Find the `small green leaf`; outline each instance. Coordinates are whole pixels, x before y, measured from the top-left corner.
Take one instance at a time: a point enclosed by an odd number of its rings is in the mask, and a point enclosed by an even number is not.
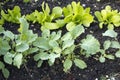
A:
[[[67,72],[72,66],[72,61],[70,59],[66,59],[64,63],[63,62],[64,71]]]
[[[9,64],[12,64],[13,59],[12,61],[13,55],[11,53],[7,53],[6,55],[5,53],[4,60],[5,62]]]
[[[62,14],[62,8],[60,7],[54,7],[52,11],[52,14],[55,14],[55,18],[57,18],[61,16]]]
[[[105,57],[101,56],[100,55],[99,60],[102,64],[103,63],[105,62]]]
[[[4,68],[3,70],[2,68],[2,72],[5,78],[8,78],[10,74],[11,73],[7,70],[9,69]]]
[[[115,54],[116,57],[120,58],[120,50],[118,50]]]
[[[0,61],[0,69],[2,69],[6,66],[3,64],[4,63]]]
[[[71,40],[72,38],[72,37],[71,33],[67,32],[69,33],[64,34],[61,39],[63,40],[61,41]]]
[[[46,28],[46,29],[50,29],[51,30],[60,28],[59,24],[58,26],[57,23],[48,22],[44,22],[46,23],[42,26]]]
[[[111,37],[116,38],[118,34],[113,30],[107,30],[106,32],[101,35],[106,36],[107,36]]]
[[[88,66],[86,64],[83,60],[77,59],[74,60],[75,65],[81,69],[84,69]]]
[[[37,66],[37,67],[41,67],[43,62],[42,60],[39,60]]]
[[[13,64],[19,68],[20,68],[20,67],[22,63],[23,58],[22,60],[23,56],[23,55],[19,53],[17,54],[16,55],[14,58]]]
[[[114,25],[112,24],[108,24],[108,30],[114,30]]]
[[[110,40],[106,40],[103,45],[105,50],[107,50],[111,45],[111,41]]]
[[[66,25],[66,29],[69,31],[73,30],[75,28],[76,24],[74,22],[70,22]]]
[[[109,55],[104,56],[106,57],[106,58],[114,60],[116,58],[114,56],[109,54]]]

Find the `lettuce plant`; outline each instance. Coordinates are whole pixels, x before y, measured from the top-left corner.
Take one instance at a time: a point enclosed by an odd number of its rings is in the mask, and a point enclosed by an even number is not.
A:
[[[76,25],[80,24],[86,26],[84,27],[88,27],[91,25],[89,24],[93,22],[93,17],[90,13],[90,8],[88,8],[84,9],[83,6],[80,5],[80,2],[77,3],[73,1],[71,4],[67,5],[68,6],[63,8],[63,13],[65,17],[64,19],[65,23],[68,23],[66,27],[67,27],[67,31],[68,29],[69,31],[73,29]]]
[[[47,3],[45,4],[43,1],[42,6],[42,11],[40,11],[40,12],[36,10],[32,13],[28,15],[26,15],[26,19],[29,21],[32,21],[33,23],[37,22],[42,25],[42,29],[41,27],[42,30],[47,29],[57,29],[63,26],[64,25],[64,21],[60,19],[57,18],[60,18],[62,15],[62,8],[57,6],[52,9],[52,12],[51,12],[49,7]]]
[[[21,16],[20,10],[19,6],[15,6],[13,9],[13,10],[8,9],[7,13],[5,13],[2,9],[1,13],[2,17],[5,21],[16,23],[19,23],[19,20],[18,20]]]
[[[110,6],[109,5],[105,7],[106,8],[100,11],[102,12],[98,11],[97,12],[96,10],[95,15],[97,18],[99,22],[99,27],[102,29],[104,25],[107,25],[107,28],[110,29],[114,29],[114,27],[119,27],[120,25],[120,15],[118,11],[119,10],[112,10]]]

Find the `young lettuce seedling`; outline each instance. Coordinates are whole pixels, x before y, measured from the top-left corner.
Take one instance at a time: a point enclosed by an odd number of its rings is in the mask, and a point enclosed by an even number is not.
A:
[[[71,4],[67,5],[68,6],[63,8],[63,13],[65,17],[64,20],[66,24],[67,22],[67,26],[66,27],[68,31],[72,30],[76,25],[80,24],[86,26],[84,27],[88,27],[91,25],[89,24],[93,22],[93,17],[90,13],[90,8],[88,8],[84,9],[83,6],[80,5],[80,2],[77,3],[73,1]]]
[[[52,9],[52,12],[51,12],[49,7],[47,3],[45,4],[43,1],[42,6],[42,11],[38,12],[40,11],[34,10],[36,11],[28,15],[26,15],[26,19],[29,21],[32,21],[33,23],[37,22],[42,25],[41,30],[47,29],[51,29],[49,30],[53,29],[57,29],[61,27],[63,27],[64,23],[65,25],[64,20],[60,19],[57,18],[60,18],[62,15],[62,8],[61,7],[57,7],[57,6]]]
[[[97,18],[99,22],[99,27],[102,29],[104,25],[107,25],[107,28],[110,29],[114,29],[114,27],[119,27],[120,25],[120,12],[119,14],[118,10],[112,10],[110,6],[109,5],[104,8],[106,9],[101,10],[101,13],[100,11],[96,11],[95,14],[95,15]]]
[[[19,19],[21,16],[20,10],[19,6],[15,6],[13,9],[13,10],[8,9],[7,13],[5,13],[2,9],[1,13],[2,17],[1,19],[4,19],[6,21],[15,23],[19,23]]]

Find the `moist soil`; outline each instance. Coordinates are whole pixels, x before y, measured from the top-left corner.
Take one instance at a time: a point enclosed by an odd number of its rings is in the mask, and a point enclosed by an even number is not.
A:
[[[95,60],[93,55],[92,57],[88,58],[83,58],[83,60],[87,63],[88,67],[86,69],[82,70],[74,66],[71,69],[68,73],[65,73],[63,70],[63,66],[61,60],[57,59],[54,65],[53,66],[49,66],[47,62],[44,62],[42,66],[43,67],[37,68],[36,65],[37,65],[35,61],[31,58],[28,57],[28,61],[27,63],[22,65],[20,69],[18,69],[15,67],[9,65],[5,66],[9,69],[10,73],[10,77],[7,79],[4,78],[2,74],[0,74],[0,80],[108,80],[106,79],[101,79],[102,75],[103,76],[109,77],[114,76],[116,80],[120,80],[120,59],[116,58],[115,60],[106,60],[106,62],[104,63],[100,63],[100,62]],[[118,9],[120,12],[120,1],[118,0],[102,0],[99,2],[96,0],[39,0],[36,2],[33,0],[29,3],[23,3],[23,1],[21,0],[10,0],[3,5],[2,4],[2,9],[5,10],[9,9],[13,9],[14,6],[17,5],[21,8],[21,12],[23,16],[24,15],[32,12],[35,10],[41,11],[41,5],[43,1],[47,2],[49,5],[51,9],[56,6],[60,6],[63,7],[69,4],[73,1],[79,2],[85,7],[90,7],[91,9],[91,13],[93,14],[95,11],[103,9],[106,5],[110,5],[113,9]],[[98,24],[97,22],[91,24],[90,28],[88,28],[87,27],[86,32],[76,39],[76,43],[80,41],[82,39],[88,34],[92,34],[93,35],[99,40],[102,45],[104,41],[109,39],[111,39],[107,37],[103,37],[102,34],[107,29],[99,29]],[[9,30],[16,34],[18,33],[17,30],[19,27],[19,25],[7,22],[2,26],[7,30]],[[33,31],[39,35],[41,34],[40,27],[41,26],[37,23],[34,24],[30,23],[30,29],[34,30]],[[117,38],[120,43],[120,28],[116,28],[115,30],[118,34],[118,36]],[[114,53],[114,49],[110,49],[109,51],[113,53]],[[66,30],[62,28],[63,32],[66,32]],[[110,80],[114,80],[115,79],[108,79]],[[4,1],[0,1],[1,2],[5,1],[3,0]]]

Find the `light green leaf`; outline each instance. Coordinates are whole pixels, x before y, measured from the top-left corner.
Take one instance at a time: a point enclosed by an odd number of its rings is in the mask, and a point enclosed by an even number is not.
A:
[[[118,34],[113,30],[106,30],[108,31],[104,31],[106,32],[101,35],[106,36],[107,36],[111,37],[116,38]]]
[[[4,63],[0,61],[0,69],[2,69],[6,66],[3,64]]]
[[[86,50],[86,54],[96,54],[96,51],[97,53],[100,49],[100,44],[98,40],[96,39],[91,35],[87,35],[86,39],[84,39],[80,42],[83,42],[81,44],[81,48],[85,50]],[[89,45],[88,46],[88,44],[89,44]]]
[[[9,64],[12,64],[13,59],[12,61],[13,55],[12,54],[8,52],[8,53],[4,55],[4,61]]]
[[[112,24],[108,24],[108,30],[114,30],[114,25]]]
[[[17,54],[16,55],[14,58],[13,64],[19,68],[20,68],[20,67],[22,63],[23,58],[22,60],[23,56],[23,55],[19,53]]]
[[[52,14],[55,14],[55,18],[57,18],[61,16],[62,14],[62,8],[60,7],[54,7],[52,11]]]
[[[73,45],[69,47],[64,50],[62,54],[65,55],[73,53],[73,52],[75,49],[75,45]]]
[[[16,46],[16,51],[19,52],[23,52],[29,49],[29,45],[26,43],[22,43]]]
[[[49,43],[50,46],[54,48],[54,47],[58,47],[59,45],[56,41],[50,40]]]
[[[45,52],[41,52],[39,55],[40,59],[43,60],[48,60],[50,56],[49,54]]]
[[[87,67],[86,63],[82,60],[78,59],[75,59],[74,61],[75,65],[81,69],[83,69]]]
[[[68,47],[72,46],[74,44],[74,40],[67,40],[63,42],[62,49],[63,50]]]
[[[70,59],[66,59],[64,63],[63,62],[64,71],[67,72],[72,66],[72,61]]]
[[[72,31],[76,26],[77,25],[73,22],[69,22],[66,26],[66,28],[68,31]]]
[[[60,28],[58,24],[57,26],[57,23],[48,22],[44,22],[46,23],[42,26],[46,28],[46,29],[50,29],[51,30]]]
[[[3,70],[2,68],[2,72],[5,78],[8,78],[10,74],[11,73],[7,70],[9,69],[4,68]]]
[[[48,42],[50,41],[45,38],[41,37],[37,38],[36,40],[33,44],[33,45],[42,49],[49,50],[51,48]]]
[[[70,32],[73,38],[74,39],[75,39],[79,36],[81,36],[79,35],[85,32],[83,31],[85,31],[83,26],[81,25],[76,25],[78,26],[74,26],[76,27],[71,31]]]
[[[117,41],[111,41],[111,46],[112,48],[116,48],[120,49],[120,43]]]
[[[100,55],[99,60],[102,64],[103,63],[105,62],[105,57],[101,56]]]
[[[41,67],[43,62],[42,60],[39,60],[37,66],[37,67]]]
[[[54,65],[55,59],[60,57],[60,54],[50,53],[49,58],[49,60],[52,66],[53,63]]]
[[[103,45],[105,50],[107,50],[111,45],[111,41],[110,40],[106,40]]]
[[[61,39],[62,41],[71,40],[72,38],[72,36],[70,32],[69,32],[65,34],[64,34]]]
[[[116,57],[120,58],[120,50],[118,50],[115,54]]]
[[[110,54],[105,56],[106,58],[114,60],[116,58],[112,55]]]
[[[6,31],[5,30],[4,35],[13,40],[14,38],[14,34],[10,31]]]

